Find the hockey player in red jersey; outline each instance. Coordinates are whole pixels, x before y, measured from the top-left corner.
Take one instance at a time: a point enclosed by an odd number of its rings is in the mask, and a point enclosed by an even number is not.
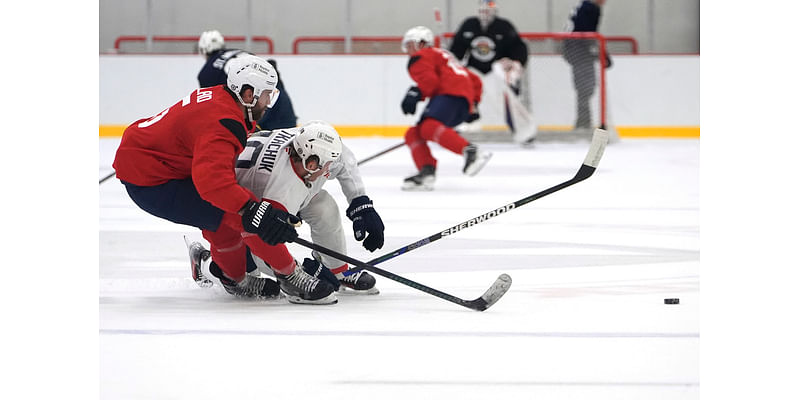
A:
[[[434,39],[432,31],[424,26],[417,26],[407,31],[403,37],[402,50],[409,55],[408,72],[417,85],[410,88],[401,104],[403,114],[415,114],[418,101],[430,99],[417,124],[406,131],[405,140],[419,173],[404,179],[403,190],[433,190],[437,161],[432,155],[427,142],[432,141],[453,152],[464,156],[465,162],[463,172],[471,177],[479,172],[491,157],[491,153],[482,151],[462,137],[452,128],[464,121],[470,122],[478,118],[477,105],[481,99],[482,84],[479,77],[459,64],[452,54],[445,50],[433,47]]]
[[[361,241],[367,250],[374,251],[384,245],[384,225],[365,189],[354,155],[342,142],[340,136],[332,126],[322,121],[310,121],[301,127],[257,132],[248,139],[246,149],[239,157],[236,164],[236,175],[239,183],[273,204],[301,217],[310,226],[312,242],[343,254],[348,253],[338,205],[333,198],[323,187],[327,181],[336,179],[349,204],[345,214],[352,222],[355,239]],[[340,289],[340,294],[346,291],[356,294],[378,294],[374,277],[365,271],[350,273],[348,264],[329,256],[314,251],[311,258],[306,258],[302,264],[306,272],[323,279]],[[256,268],[268,274],[274,273],[278,280],[298,263],[284,244],[271,245],[245,237],[245,241],[254,256],[248,271],[259,273]],[[199,257],[199,261],[192,264],[193,274],[201,287],[209,285],[196,277],[205,276],[212,285],[214,280],[208,275],[216,276],[206,257]],[[290,302],[301,303],[312,303],[296,296],[291,290],[283,290]],[[312,302],[318,304],[337,302],[334,295]],[[198,243],[191,245],[201,253],[203,247]]]
[[[250,191],[237,183],[234,170],[236,159],[244,148],[247,138],[258,120],[276,99],[277,74],[267,60],[249,55],[236,58],[230,69],[226,85],[197,89],[172,106],[152,117],[136,121],[125,130],[113,164],[117,176],[125,186],[130,197],[138,206],[149,213],[176,223],[198,227],[209,242],[216,264],[229,280],[228,291],[235,295],[251,297],[277,295],[277,288],[266,285],[266,280],[251,277],[245,273],[246,253],[243,236],[255,236],[272,245],[294,240],[298,235],[293,224],[300,222],[299,218],[257,197]],[[328,284],[329,293],[334,289]]]

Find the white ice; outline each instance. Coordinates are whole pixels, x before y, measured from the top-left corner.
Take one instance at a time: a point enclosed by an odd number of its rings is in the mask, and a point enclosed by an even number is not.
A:
[[[475,312],[378,276],[380,295],[367,297],[340,296],[338,305],[306,306],[279,301],[257,302],[232,299],[219,288],[201,289],[191,281],[183,236],[202,241],[199,230],[156,219],[134,206],[116,178],[99,185],[99,257],[100,399],[418,399],[699,399],[700,140],[625,140],[609,145],[595,175],[588,180],[380,264],[381,268],[467,300],[479,297],[501,272],[513,277],[511,290],[486,312]],[[402,148],[361,165],[368,192],[386,226],[386,245],[373,255],[348,235],[348,255],[365,261],[572,178],[583,160],[589,143],[540,144],[529,150],[510,144],[485,144],[495,155],[478,177],[463,176],[461,157],[433,146],[439,165],[435,192],[413,193],[400,191],[402,178],[414,172],[407,148]],[[400,141],[388,138],[345,138],[360,160]],[[100,139],[100,178],[108,174],[119,139]],[[344,209],[347,205],[335,181],[327,187]],[[294,256],[303,259],[310,251],[290,244]],[[680,305],[664,305],[664,298],[680,298]]]

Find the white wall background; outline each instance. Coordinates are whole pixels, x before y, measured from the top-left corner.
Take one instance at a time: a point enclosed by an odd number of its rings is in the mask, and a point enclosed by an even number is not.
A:
[[[415,117],[402,115],[399,104],[411,82],[406,71],[407,56],[303,56],[283,55],[274,57],[300,120],[322,119],[336,125],[413,125]],[[616,56],[607,76],[608,84],[609,117],[615,126],[700,126],[700,56],[641,56]],[[140,118],[152,116],[176,102],[198,86],[196,76],[204,61],[197,55],[166,56],[100,55],[99,59],[100,125],[126,125]],[[534,115],[539,124],[570,124],[573,118],[574,98],[571,79],[565,65],[558,56],[539,56],[533,62],[530,72]]]
[[[276,53],[290,53],[293,39],[299,36],[344,36],[348,33],[358,36],[400,36],[411,26],[424,25],[434,28],[433,8],[437,6],[442,11],[446,31],[455,31],[465,18],[476,14],[478,0],[224,0],[99,0],[99,50],[104,53],[113,48],[114,40],[122,35],[198,35],[205,30],[218,29],[225,35],[236,36],[249,34],[272,37]],[[700,0],[608,0],[604,8],[599,30],[601,34],[632,36],[639,42],[640,51],[647,53],[700,53]],[[520,32],[560,32],[579,0],[497,0],[499,14],[512,22]]]

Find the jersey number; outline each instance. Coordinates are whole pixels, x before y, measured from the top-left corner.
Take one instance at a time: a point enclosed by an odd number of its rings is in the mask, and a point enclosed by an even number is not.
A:
[[[137,125],[140,128],[145,128],[150,126],[161,120],[168,112],[170,110],[169,108],[164,110],[155,116],[147,120],[142,122]],[[196,103],[200,103],[206,101],[211,100],[213,92],[209,90],[197,89]],[[183,98],[181,102],[181,106],[184,107],[191,103],[191,94],[190,94]]]
[[[448,67],[452,69],[457,75],[468,76],[468,72],[466,70],[455,58],[452,54],[446,51],[441,51],[440,53],[447,61]]]
[[[236,168],[248,169],[255,165],[263,147],[264,143],[260,141],[254,141],[250,140],[252,141],[247,141],[245,149],[239,156],[236,163]],[[250,154],[248,157],[248,153]]]

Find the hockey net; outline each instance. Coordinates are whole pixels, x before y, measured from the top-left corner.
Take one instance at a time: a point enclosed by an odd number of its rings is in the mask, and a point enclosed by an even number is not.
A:
[[[638,54],[637,42],[630,36],[606,36],[592,32],[577,33],[519,33],[528,47],[529,59],[521,80],[517,108],[527,110],[537,132],[536,141],[567,141],[591,138],[594,127],[601,127],[607,129],[614,140],[617,136],[608,105],[608,84],[606,72],[605,54]],[[512,141],[514,136],[506,122],[506,93],[504,89],[504,76],[483,76],[484,94],[480,107],[481,119],[476,123],[458,128],[468,140],[495,142]],[[377,37],[353,36],[348,43],[342,36],[297,37],[293,44],[293,54],[402,54],[399,47],[400,37]],[[454,33],[444,33],[446,48],[452,39]]]
[[[618,137],[608,107],[608,87],[606,62],[599,62],[606,59],[606,54],[634,54],[638,52],[636,40],[628,37],[608,37],[592,32],[575,33],[520,33],[528,48],[529,54],[528,62],[522,77],[518,99],[529,112],[537,131],[536,141],[564,141],[589,140],[595,127],[607,129],[614,140]],[[501,86],[504,82],[499,76],[491,77],[489,72],[484,78],[484,97],[480,108],[481,114],[478,126],[461,127],[462,134],[470,140],[494,142],[511,141],[513,136],[507,124],[505,101],[501,91],[492,86]]]

